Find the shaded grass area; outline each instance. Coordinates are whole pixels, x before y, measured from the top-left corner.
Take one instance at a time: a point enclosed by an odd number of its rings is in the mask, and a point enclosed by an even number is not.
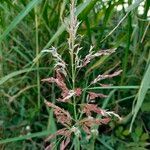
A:
[[[41,53],[42,50],[53,46],[57,47],[59,52],[66,61],[68,60],[68,53],[66,40],[68,36],[65,30],[65,26],[62,21],[69,15],[69,0],[62,0],[53,1],[47,0],[43,1],[35,0],[10,1],[2,0],[0,3],[0,90],[0,103],[1,107],[0,114],[0,138],[1,149],[10,149],[11,146],[15,149],[44,149],[44,140],[45,136],[56,131],[58,127],[55,123],[52,112],[43,103],[45,99],[55,102],[55,98],[59,91],[54,90],[54,86],[41,83],[40,80],[53,75],[53,62],[50,54]],[[149,0],[144,1],[140,0],[135,1],[129,0],[127,3],[123,0],[113,0],[105,2],[97,0],[89,1],[78,0],[76,14],[81,22],[78,32],[83,38],[79,37],[78,41],[83,48],[81,54],[86,55],[91,44],[94,45],[95,52],[100,49],[117,48],[116,53],[108,57],[103,57],[94,61],[91,65],[87,67],[86,76],[81,78],[89,80],[96,77],[100,73],[113,71],[116,68],[120,68],[124,71],[121,76],[107,81],[107,83],[113,83],[115,86],[107,87],[99,87],[91,89],[109,95],[107,98],[98,102],[103,108],[112,109],[123,118],[122,122],[112,122],[108,130],[106,126],[99,129],[100,133],[98,139],[95,143],[95,149],[120,149],[131,148],[148,149],[149,142],[150,122],[149,116],[150,112],[150,104],[149,100],[150,96],[149,90],[150,84],[150,34],[149,26],[150,26],[148,13],[150,4]],[[142,15],[138,15],[138,9],[142,1],[144,10]],[[124,6],[122,10],[118,12],[116,7],[120,5]],[[86,81],[81,83],[76,83],[82,87],[86,87]],[[129,131],[133,125],[131,134]],[[127,9],[124,4],[128,4]],[[92,142],[86,144],[90,146]],[[18,146],[15,142],[19,142]]]

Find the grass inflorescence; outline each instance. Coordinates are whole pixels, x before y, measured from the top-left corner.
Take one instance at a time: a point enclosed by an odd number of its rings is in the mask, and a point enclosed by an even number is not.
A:
[[[43,149],[47,148],[58,149],[132,149],[149,149],[149,126],[150,122],[149,117],[150,109],[149,96],[150,82],[149,78],[150,74],[149,31],[149,7],[150,5],[149,0],[126,1],[114,0],[109,1],[89,0],[60,0],[56,1],[42,0],[24,0],[20,1],[16,0],[11,1],[1,0],[0,5],[0,103],[1,107],[0,114],[0,149]]]

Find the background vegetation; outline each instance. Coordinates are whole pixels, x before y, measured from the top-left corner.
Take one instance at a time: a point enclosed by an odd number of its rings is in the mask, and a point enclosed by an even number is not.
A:
[[[67,60],[67,39],[68,35],[62,22],[69,14],[69,0],[1,0],[0,3],[0,145],[0,149],[12,149],[16,150],[25,149],[44,149],[44,140],[50,133],[54,133],[57,127],[51,111],[45,107],[44,99],[55,101],[55,96],[57,92],[54,88],[46,84],[41,83],[41,79],[52,76],[53,64],[51,55],[41,53],[41,50],[54,46],[58,48],[58,52]],[[123,71],[120,77],[116,77],[108,82],[115,84],[110,88],[98,88],[94,89],[110,96],[98,103],[104,108],[113,110],[124,118],[122,121],[117,123],[112,123],[107,127],[101,127],[99,130],[99,137],[95,144],[95,149],[107,149],[112,150],[135,149],[140,150],[149,149],[150,116],[150,94],[149,90],[150,82],[150,16],[150,0],[78,0],[76,14],[80,23],[78,32],[83,38],[79,37],[79,41],[83,48],[81,53],[86,54],[90,46],[94,45],[96,51],[102,49],[117,48],[116,52],[112,55],[108,57],[105,56],[100,59],[96,59],[87,69],[86,75],[83,79],[87,79],[92,76],[94,78],[97,74],[96,68],[102,72],[107,72],[120,67]]]

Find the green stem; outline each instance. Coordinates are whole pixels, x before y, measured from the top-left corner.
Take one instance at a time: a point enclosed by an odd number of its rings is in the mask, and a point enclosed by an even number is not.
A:
[[[75,135],[75,140],[74,145],[75,143],[75,150],[80,150],[80,142],[78,137],[76,136]]]
[[[138,86],[114,86],[100,87],[94,87],[83,89],[86,90],[97,90],[104,89],[102,90],[109,89],[107,90],[112,89],[117,89],[120,90],[118,89],[122,90],[126,90],[124,89],[129,90],[130,89],[131,91],[131,89],[135,90],[140,88],[140,85],[136,85]],[[150,87],[148,88],[149,90],[150,88]]]
[[[39,36],[38,21],[38,17],[37,13],[38,9],[37,11],[38,8],[36,6],[35,11],[35,22],[36,34],[35,32],[36,36],[36,58],[39,54]],[[40,81],[39,66],[39,61],[38,59],[36,63],[37,71],[37,88],[38,96],[37,94],[38,104],[38,109],[40,109]]]
[[[123,61],[123,67],[122,65],[123,71],[121,81],[121,85],[125,84],[124,83],[125,78],[127,73],[128,66],[129,52],[131,40],[132,30],[132,20],[131,11],[128,16],[128,24],[127,25],[128,31],[127,35],[128,33],[127,46],[125,50],[125,55]],[[131,4],[131,0],[129,2],[129,4]]]
[[[2,46],[2,42],[0,40],[0,78],[4,77],[3,76],[3,55]],[[0,29],[0,36],[2,32],[1,31]]]
[[[73,38],[71,49],[71,59],[72,73],[72,88],[74,91],[75,87],[75,73],[74,60],[74,52],[73,54],[74,50],[74,40]],[[76,105],[75,96],[73,96],[73,101],[74,111],[74,115],[76,121],[77,119]]]
[[[0,42],[0,78],[4,77],[3,76],[3,57],[1,44]]]

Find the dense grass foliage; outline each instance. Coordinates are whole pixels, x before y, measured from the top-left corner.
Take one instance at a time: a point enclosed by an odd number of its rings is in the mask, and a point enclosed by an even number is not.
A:
[[[81,82],[76,83],[78,87],[86,87],[88,82],[95,78],[99,74],[107,74],[117,69],[123,70],[120,76],[107,80],[102,84],[113,84],[112,86],[100,87],[98,85],[90,90],[108,95],[108,97],[103,99],[97,99],[98,105],[104,109],[112,110],[123,118],[121,121],[113,121],[106,125],[102,125],[99,129],[98,139],[89,141],[84,140],[80,143],[87,146],[81,149],[92,149],[94,141],[94,149],[99,150],[117,150],[131,149],[144,150],[149,149],[150,115],[150,46],[150,0],[77,0],[76,9],[76,14],[80,24],[77,32],[78,36],[76,42],[78,42],[82,48],[80,52],[82,56],[87,56],[90,46],[94,46],[94,51],[116,48],[116,52],[109,56],[104,56],[97,58],[78,75]],[[42,78],[47,78],[54,75],[54,63],[51,54],[42,52],[43,50],[51,48],[53,46],[57,48],[59,53],[63,59],[69,64],[69,56],[67,39],[68,35],[64,21],[70,14],[69,8],[70,0],[1,0],[0,3],[0,107],[0,149],[4,150],[15,149],[13,150],[28,149],[44,149],[47,143],[43,142],[48,135],[56,132],[60,127],[53,116],[52,110],[45,106],[44,100],[55,102],[60,92],[59,90],[56,90],[56,86],[41,82]],[[61,139],[54,139],[56,144],[54,148],[57,149]],[[76,140],[73,140],[70,146],[76,145]],[[83,103],[85,101],[83,96]]]

